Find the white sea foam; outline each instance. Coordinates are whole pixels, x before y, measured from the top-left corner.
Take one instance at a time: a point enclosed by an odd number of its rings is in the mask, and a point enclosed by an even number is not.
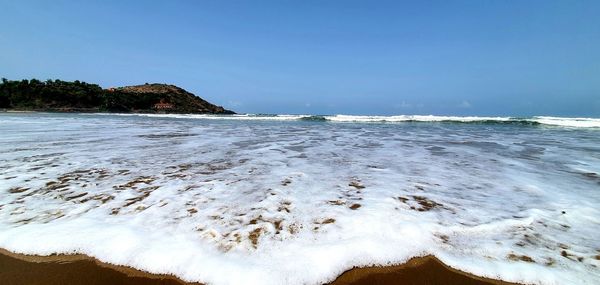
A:
[[[534,117],[535,121],[542,124],[562,126],[573,127],[596,128],[600,128],[600,119],[596,118],[573,118],[551,117],[540,116],[538,117]]]
[[[600,218],[600,140],[594,128],[533,128],[521,125],[407,124],[346,124],[298,123],[296,117],[286,122],[247,121],[248,116],[221,117],[190,115],[117,116],[108,115],[0,114],[0,247],[22,253],[43,254],[80,252],[114,264],[128,265],[153,272],[174,274],[186,280],[218,284],[322,284],[354,266],[401,263],[414,256],[433,254],[452,267],[484,276],[518,282],[542,284],[599,284]]]
[[[328,118],[328,120],[342,122],[478,122],[491,121],[504,122],[514,120],[510,117],[488,117],[466,116],[463,117],[459,116],[445,116],[423,115],[409,115],[387,116],[360,116],[340,115],[336,115]]]
[[[138,116],[162,118],[198,119],[215,120],[247,120],[270,121],[292,121],[299,120],[318,121],[341,122],[388,123],[417,122],[482,123],[503,123],[528,124],[533,125],[537,124],[555,126],[579,128],[600,128],[600,119],[594,118],[578,118],[558,117],[536,116],[527,118],[507,117],[458,116],[413,115],[379,116],[337,115],[272,115],[250,114],[224,115],[185,114],[117,114],[123,116]],[[116,115],[114,114],[104,114],[107,115]]]

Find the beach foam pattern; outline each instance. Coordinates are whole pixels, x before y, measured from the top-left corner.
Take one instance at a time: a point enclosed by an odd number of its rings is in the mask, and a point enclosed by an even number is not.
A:
[[[118,114],[122,116],[136,116],[166,118],[217,120],[270,121],[313,121],[347,123],[402,123],[413,122],[430,123],[434,122],[441,123],[465,123],[488,124],[509,124],[555,126],[577,128],[600,128],[600,119],[596,118],[572,118],[560,117],[538,116],[522,118],[520,117],[491,117],[469,116],[445,116],[423,115],[370,116],[342,115],[279,115],[257,114],[219,115],[191,114]]]
[[[524,125],[411,123],[395,124],[351,123],[341,124],[291,120],[237,120],[185,115],[145,116],[54,114],[0,114],[0,247],[27,254],[83,253],[113,264],[127,265],[157,273],[173,274],[185,280],[217,284],[322,284],[355,266],[399,264],[415,256],[433,254],[452,267],[483,276],[517,282],[541,284],[596,284],[600,282],[600,207],[600,134],[596,128],[551,127],[543,128]]]

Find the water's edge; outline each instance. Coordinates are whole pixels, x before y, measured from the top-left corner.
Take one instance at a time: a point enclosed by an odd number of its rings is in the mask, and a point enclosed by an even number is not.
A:
[[[428,280],[419,275],[424,274],[437,274],[446,281],[455,280],[463,285],[466,280],[470,284],[493,285],[503,285],[518,284],[499,280],[482,277],[450,267],[431,255],[410,258],[407,262],[395,265],[362,267],[356,267],[346,270],[332,281],[329,285],[354,284],[368,284],[374,281],[378,284],[395,284],[400,281],[413,282],[410,284],[427,284]],[[101,269],[113,270],[125,274],[125,278],[134,277],[138,278],[135,284],[153,284],[158,280],[163,284],[202,285],[202,283],[185,281],[173,275],[154,273],[124,265],[117,265],[101,261],[94,257],[81,254],[55,254],[48,256],[21,254],[0,248],[0,260],[9,263],[14,263],[12,259],[25,262],[31,267],[41,263],[53,263],[54,265],[51,270],[64,272],[73,271],[68,265],[79,262],[92,262],[98,270],[84,270],[86,275],[91,277],[107,273]],[[71,280],[74,282],[66,284],[74,285],[84,281]],[[410,274],[410,271],[422,271],[421,274]],[[2,280],[9,283],[15,280]],[[430,270],[433,265],[436,270]],[[22,268],[22,265],[14,265]]]

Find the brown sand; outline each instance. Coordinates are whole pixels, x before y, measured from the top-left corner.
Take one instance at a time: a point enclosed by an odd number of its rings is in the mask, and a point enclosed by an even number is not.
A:
[[[99,285],[165,285],[200,284],[196,283],[186,283],[173,276],[151,274],[131,268],[104,263],[84,255],[69,255],[37,256],[16,254],[0,248],[0,284],[7,285]]]
[[[412,285],[424,285],[441,284],[448,285],[452,284],[469,285],[502,285],[517,284],[477,276],[451,268],[432,256],[411,258],[408,262],[400,265],[381,267],[373,267],[355,268],[345,272],[329,285],[343,285],[347,284],[358,285],[389,285],[393,284]]]
[[[173,285],[192,284],[201,285],[197,283],[186,283],[173,276],[152,274],[127,267],[110,265],[84,255],[59,255],[44,257],[15,254],[0,248],[0,284],[11,285],[31,285],[35,284],[54,285],[62,284],[67,285],[88,285],[103,284],[118,285],[122,284],[135,285],[148,284],[159,285]],[[463,285],[478,284],[512,284],[505,282],[478,277],[448,267],[432,256],[427,256],[412,259],[402,265],[382,267],[355,268],[344,273],[335,280],[331,285],[339,285],[346,284],[361,285],[366,284],[373,285],[406,284],[414,285],[419,284],[459,284]]]

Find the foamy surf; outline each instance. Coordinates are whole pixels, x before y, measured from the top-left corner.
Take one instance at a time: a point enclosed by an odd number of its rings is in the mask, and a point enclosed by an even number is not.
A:
[[[596,118],[577,118],[538,116],[530,117],[492,117],[470,116],[445,116],[423,115],[370,116],[344,115],[280,115],[258,114],[218,115],[188,114],[117,114],[124,116],[138,116],[164,118],[197,119],[218,120],[245,120],[268,121],[312,121],[335,122],[368,123],[404,123],[411,122],[416,123],[420,122],[445,123],[465,123],[498,124],[542,125],[580,128],[600,128],[600,119]]]
[[[453,267],[482,276],[516,282],[540,284],[597,284],[600,280],[600,241],[595,237],[600,230],[600,191],[600,141],[595,128],[533,128],[519,124],[367,124],[336,116],[346,124],[307,123],[292,115],[282,119],[244,119],[252,116],[221,117],[182,115],[154,115],[0,114],[0,247],[21,253],[48,255],[54,253],[83,253],[110,263],[130,266],[156,273],[171,273],[185,280],[217,284],[319,284],[330,281],[344,271],[355,266],[398,264],[412,257],[431,254]]]

